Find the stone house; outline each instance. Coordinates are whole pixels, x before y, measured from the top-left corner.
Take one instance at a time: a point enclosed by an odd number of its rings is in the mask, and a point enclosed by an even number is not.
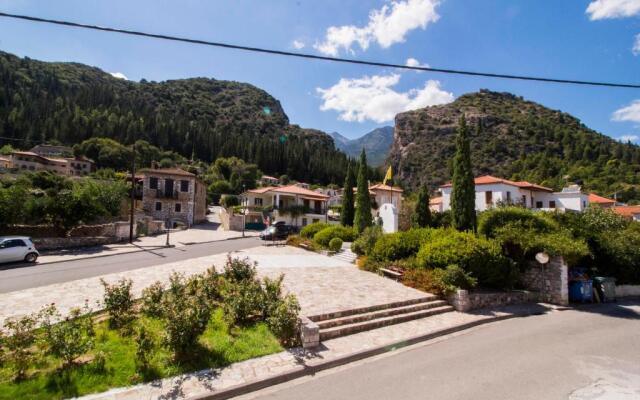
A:
[[[13,151],[11,157],[11,167],[15,169],[27,171],[50,171],[60,175],[71,176],[84,176],[89,174],[95,169],[93,161],[85,157],[73,157],[61,158],[44,156],[31,151]]]
[[[142,194],[142,205],[143,211],[154,219],[174,223],[179,221],[189,227],[206,220],[206,185],[196,175],[178,168],[159,168],[157,169],[144,169],[139,172],[143,175]]]
[[[12,167],[12,163],[10,158],[8,158],[0,156],[0,169],[9,169]]]

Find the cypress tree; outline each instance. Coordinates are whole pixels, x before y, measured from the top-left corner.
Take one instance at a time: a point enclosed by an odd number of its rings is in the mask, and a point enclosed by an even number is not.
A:
[[[351,161],[349,161],[347,168],[346,176],[344,184],[342,200],[341,219],[341,224],[345,226],[353,226],[354,218],[354,201],[353,188],[355,184],[355,178]]]
[[[356,204],[354,220],[354,225],[358,233],[360,233],[367,227],[372,225],[371,202],[369,195],[368,182],[368,169],[365,151],[363,147],[360,158],[357,180],[357,185]]]
[[[455,228],[462,231],[471,230],[475,230],[476,223],[475,204],[475,186],[471,163],[469,136],[468,129],[465,119],[463,115],[460,119],[457,133],[455,141],[456,151],[453,161],[453,174],[451,199],[452,223]]]
[[[425,185],[421,187],[419,192],[415,209],[416,218],[416,222],[418,226],[422,228],[430,226],[432,221],[431,215],[431,211],[429,207],[429,203],[430,201],[428,187]]]

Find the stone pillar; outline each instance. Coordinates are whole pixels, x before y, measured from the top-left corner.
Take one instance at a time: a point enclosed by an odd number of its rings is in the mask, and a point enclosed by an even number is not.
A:
[[[550,262],[544,265],[532,261],[523,275],[523,282],[527,290],[535,291],[539,300],[555,304],[564,305],[569,305],[568,284],[568,266],[562,257],[557,256],[551,258]]]
[[[319,330],[319,326],[308,318],[302,315],[299,320],[300,326],[300,333],[302,345],[304,349],[310,349],[318,347],[320,343]]]
[[[468,291],[460,289],[455,292],[447,296],[447,301],[458,311],[464,312],[469,310],[471,307]]]

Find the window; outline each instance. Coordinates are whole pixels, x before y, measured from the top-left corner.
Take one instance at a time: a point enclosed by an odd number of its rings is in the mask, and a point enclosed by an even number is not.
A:
[[[586,208],[587,206],[587,205],[586,201],[583,201],[583,208]]]
[[[556,208],[556,202],[552,200],[550,201],[549,202],[549,208],[553,208],[552,209]]]
[[[149,182],[150,189],[157,189],[158,187],[158,178],[156,177],[150,177]]]
[[[506,193],[506,199],[507,203],[511,203],[511,193],[512,192],[508,191]]]
[[[306,226],[308,223],[308,222],[307,218],[302,218],[302,226]]]
[[[158,211],[162,211],[162,203],[160,202],[156,202],[155,205],[155,210]]]
[[[23,240],[19,239],[13,239],[11,240],[7,240],[2,243],[2,248],[22,247],[27,247],[27,246]]]
[[[492,196],[492,192],[491,191],[487,191],[486,193],[485,191],[485,202],[488,206],[489,205],[493,204]]]
[[[263,199],[261,198],[255,198],[254,201],[254,205],[257,206],[262,206],[263,204]]]
[[[521,198],[522,204],[522,205],[526,207],[527,202],[526,197],[526,195],[522,195],[522,200]]]
[[[181,212],[181,203],[176,203],[175,206],[175,212],[177,213]]]
[[[312,221],[314,222],[312,223],[316,223],[320,222],[320,220],[316,218],[315,217]]]
[[[187,180],[181,180],[180,183],[180,191],[183,192],[188,192],[189,190],[189,181]]]
[[[541,209],[539,208],[543,208],[543,202],[541,201],[536,201],[536,208]]]

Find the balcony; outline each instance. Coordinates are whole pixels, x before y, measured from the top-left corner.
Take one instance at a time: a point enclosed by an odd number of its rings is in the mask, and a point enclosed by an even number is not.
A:
[[[155,194],[155,198],[162,199],[178,199],[179,195],[177,191],[169,191],[158,189],[156,189]]]

